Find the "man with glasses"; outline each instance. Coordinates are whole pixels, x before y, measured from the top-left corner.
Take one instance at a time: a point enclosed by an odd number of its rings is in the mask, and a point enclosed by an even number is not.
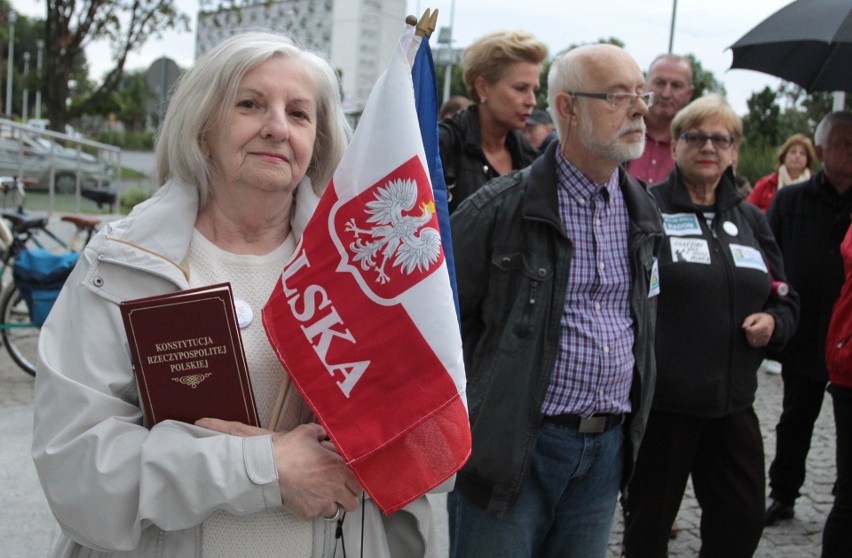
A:
[[[686,57],[670,54],[664,54],[655,58],[651,63],[646,80],[645,89],[655,94],[655,102],[645,117],[646,131],[646,142],[643,154],[629,163],[627,169],[629,174],[644,181],[649,185],[665,180],[675,164],[672,155],[671,123],[674,117],[690,100],[694,92],[692,69],[690,61]]]
[[[634,59],[617,46],[600,44],[578,47],[553,61],[548,80],[550,109],[559,137],[530,167],[492,180],[460,205],[452,218],[473,442],[472,457],[457,477],[456,488],[449,498],[453,558],[480,556],[587,558],[604,557],[619,492],[629,476],[650,407],[655,375],[653,340],[657,292],[655,258],[662,236],[661,218],[649,193],[621,169],[621,164],[642,154],[645,132],[643,117],[654,100]]]

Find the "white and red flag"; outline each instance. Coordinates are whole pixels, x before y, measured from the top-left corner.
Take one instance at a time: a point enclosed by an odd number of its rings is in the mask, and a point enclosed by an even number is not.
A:
[[[263,313],[263,324],[282,364],[339,451],[376,504],[388,515],[450,478],[470,455],[470,433],[465,397],[465,378],[460,335],[415,105],[410,69],[405,54],[412,35],[408,32],[371,93],[354,136]]]

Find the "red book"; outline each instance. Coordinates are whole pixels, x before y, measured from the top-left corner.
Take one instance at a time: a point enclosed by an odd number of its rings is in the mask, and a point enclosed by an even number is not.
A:
[[[259,427],[257,413],[235,311],[232,291],[229,282],[127,301],[120,304],[142,404],[148,427],[169,419],[192,423],[201,418],[208,417],[241,422]]]

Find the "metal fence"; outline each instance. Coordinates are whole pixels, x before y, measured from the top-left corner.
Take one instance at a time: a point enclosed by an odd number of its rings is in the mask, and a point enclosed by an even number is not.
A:
[[[116,186],[120,178],[121,164],[121,148],[90,140],[74,135],[60,133],[0,118],[0,176],[16,176],[24,179],[27,184],[26,204],[28,208],[45,211],[49,214],[55,212],[75,212],[88,211],[112,210],[117,201]],[[1,199],[3,206],[12,205],[12,200]]]

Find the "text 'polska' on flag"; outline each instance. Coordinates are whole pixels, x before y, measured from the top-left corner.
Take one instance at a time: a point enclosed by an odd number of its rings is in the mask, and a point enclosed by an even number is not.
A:
[[[465,380],[459,329],[416,110],[407,53],[412,47],[413,29],[407,29],[387,68],[370,95],[357,128],[331,182],[263,312],[263,322],[272,345],[297,388],[372,499],[386,513],[392,513],[442,483],[460,469],[470,454],[470,433],[465,397]]]

